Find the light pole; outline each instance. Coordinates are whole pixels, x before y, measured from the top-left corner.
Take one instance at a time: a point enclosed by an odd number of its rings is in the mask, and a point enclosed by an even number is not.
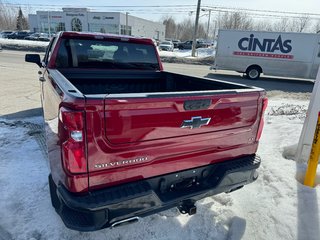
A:
[[[217,20],[215,20],[214,23],[215,23],[214,26],[213,39],[214,41],[216,37],[217,24]]]
[[[208,21],[207,26],[206,36],[207,40],[209,36],[210,23],[211,15],[211,11],[213,10],[209,9],[210,10],[205,9],[201,9],[201,11],[209,11]]]
[[[194,32],[193,36],[192,49],[192,57],[195,57],[196,44],[197,32],[198,29],[199,15],[201,3],[201,0],[198,0],[196,15],[195,24]]]

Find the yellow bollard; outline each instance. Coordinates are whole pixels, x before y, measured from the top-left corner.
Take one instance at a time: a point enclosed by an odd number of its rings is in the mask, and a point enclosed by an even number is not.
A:
[[[311,187],[314,187],[314,184],[316,175],[317,167],[319,159],[320,151],[320,113],[319,111],[318,118],[318,119],[314,136],[312,147],[308,163],[308,167],[306,173],[305,179],[304,181],[304,185]]]

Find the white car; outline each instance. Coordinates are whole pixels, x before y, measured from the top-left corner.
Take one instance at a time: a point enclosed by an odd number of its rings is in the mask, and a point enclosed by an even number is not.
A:
[[[174,47],[174,44],[170,41],[164,41],[160,43],[159,46],[159,50],[169,51],[173,51]]]

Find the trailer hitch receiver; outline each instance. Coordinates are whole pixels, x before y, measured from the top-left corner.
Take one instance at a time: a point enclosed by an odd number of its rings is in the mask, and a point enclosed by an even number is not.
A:
[[[194,201],[188,200],[187,201],[183,201],[178,207],[178,210],[181,212],[179,213],[192,215],[196,214],[197,210],[196,206],[194,205],[195,203]]]

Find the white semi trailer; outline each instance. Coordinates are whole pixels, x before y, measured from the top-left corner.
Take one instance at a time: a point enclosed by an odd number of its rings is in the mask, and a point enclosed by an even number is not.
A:
[[[275,32],[255,31],[228,30],[219,30],[214,64],[210,69],[232,70],[243,73],[250,79],[258,79],[261,73],[266,75],[299,78],[315,79],[320,63],[320,34],[304,33]]]

